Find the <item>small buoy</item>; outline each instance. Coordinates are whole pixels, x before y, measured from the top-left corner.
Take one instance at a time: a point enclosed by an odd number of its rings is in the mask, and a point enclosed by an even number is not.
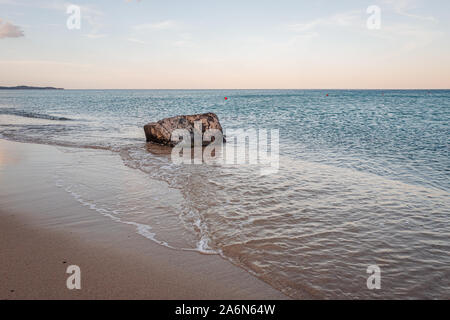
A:
[[[327,97],[330,95],[326,94]]]
[[[224,96],[224,100],[227,100],[229,98],[225,97]]]

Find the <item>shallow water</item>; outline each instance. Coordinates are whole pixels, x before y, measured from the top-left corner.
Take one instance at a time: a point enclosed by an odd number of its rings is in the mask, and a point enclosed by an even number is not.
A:
[[[144,236],[173,248],[220,254],[294,298],[450,298],[450,224],[450,178],[449,143],[450,91],[392,91],[210,90],[206,91],[122,90],[100,91],[67,90],[63,91],[0,91],[0,134],[7,139],[75,147],[72,163],[61,163],[55,170],[55,183],[98,213],[110,215],[114,220],[136,223]],[[258,166],[188,165],[174,164],[165,148],[145,144],[142,125],[170,115],[215,111],[225,129],[278,129],[280,134],[279,168],[276,173],[261,175]],[[90,152],[89,148],[107,149],[115,153],[125,166],[136,169],[134,175],[113,173],[98,152]],[[367,266],[376,264],[381,268],[382,281],[381,290],[367,290]],[[174,190],[161,192],[146,186],[146,177],[162,181]]]

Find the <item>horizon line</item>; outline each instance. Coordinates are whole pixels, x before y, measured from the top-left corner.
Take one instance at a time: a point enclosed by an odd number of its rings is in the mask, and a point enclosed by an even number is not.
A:
[[[25,86],[39,88],[51,88],[69,90],[327,90],[331,91],[356,90],[369,90],[378,91],[383,90],[387,91],[402,90],[435,90],[433,91],[442,90],[450,90],[450,88],[68,88],[53,86],[42,86],[24,85],[8,86],[0,85],[0,87],[16,87]],[[27,90],[34,90],[31,88]]]

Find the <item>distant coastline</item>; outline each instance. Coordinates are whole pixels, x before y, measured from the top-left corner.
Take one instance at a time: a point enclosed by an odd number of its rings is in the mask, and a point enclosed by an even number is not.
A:
[[[14,86],[12,87],[0,86],[0,90],[64,90],[64,88],[48,87],[44,87],[26,86]]]

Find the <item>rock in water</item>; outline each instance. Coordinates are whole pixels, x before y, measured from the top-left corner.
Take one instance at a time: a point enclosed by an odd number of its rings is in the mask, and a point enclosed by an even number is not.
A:
[[[153,142],[165,145],[173,146],[177,143],[172,141],[172,134],[175,129],[186,129],[190,134],[192,140],[194,135],[195,127],[195,122],[201,122],[202,126],[202,137],[206,130],[213,129],[217,129],[223,134],[222,127],[216,114],[212,113],[203,113],[205,114],[185,115],[177,116],[163,119],[156,122],[151,122],[144,126],[145,133],[147,142]],[[202,145],[207,145],[211,141],[203,141]]]

